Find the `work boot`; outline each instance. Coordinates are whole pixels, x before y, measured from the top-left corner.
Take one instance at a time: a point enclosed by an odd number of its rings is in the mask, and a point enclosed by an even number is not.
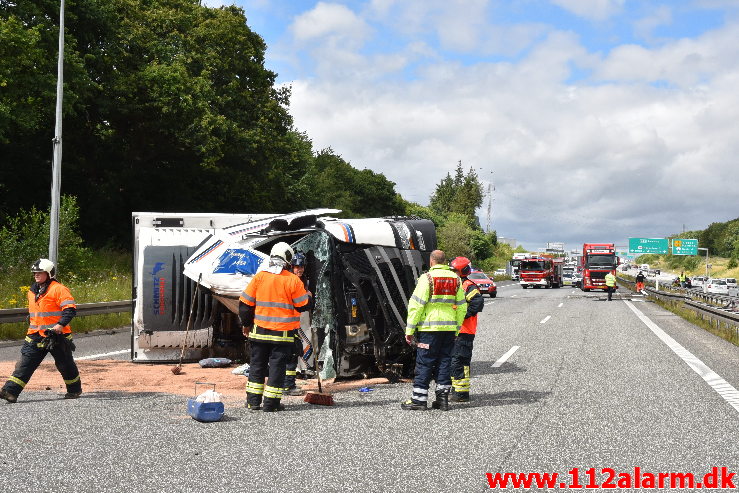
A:
[[[304,393],[301,389],[296,386],[292,386],[294,387],[287,388],[284,392],[283,390],[283,395],[294,396],[300,396],[304,395]]]
[[[462,402],[462,403],[471,401],[470,400],[470,398],[469,393],[462,393],[452,392],[450,396],[449,400],[453,402]]]
[[[247,393],[246,405],[247,409],[255,411],[261,409],[262,395],[248,392]]]
[[[15,403],[17,400],[17,396],[14,395],[4,389],[0,389],[0,398],[4,399],[5,400],[9,403]]]
[[[80,397],[82,393],[82,391],[78,391],[80,392],[68,392],[64,395],[64,399],[76,399]]]
[[[436,391],[435,394],[436,398],[432,405],[432,409],[447,411],[449,410],[449,406],[448,402],[449,398],[449,393],[446,389],[441,391]]]
[[[413,400],[413,398],[401,403],[401,409],[406,410],[427,410],[426,402],[422,402]]]
[[[280,398],[265,397],[264,399],[263,412],[275,412],[282,411],[285,409],[284,405],[280,404]]]

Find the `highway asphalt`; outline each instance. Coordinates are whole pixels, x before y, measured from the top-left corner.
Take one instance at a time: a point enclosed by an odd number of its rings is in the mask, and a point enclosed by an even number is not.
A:
[[[612,468],[616,473],[633,473],[635,465],[648,473],[691,472],[701,476],[716,466],[739,472],[739,348],[622,289],[609,303],[604,293],[571,289],[523,289],[509,282],[500,282],[498,298],[487,299],[475,344],[471,404],[454,404],[451,411],[401,411],[399,403],[410,396],[410,384],[381,385],[368,393],[352,391],[335,394],[335,407],[312,406],[292,400],[284,413],[249,412],[242,407],[228,407],[221,423],[198,423],[187,416],[183,397],[158,394],[90,393],[75,401],[48,399],[47,394],[27,392],[17,404],[0,403],[0,469],[8,491],[355,491],[489,491],[487,473],[560,473],[557,485],[571,483],[573,468],[579,468],[580,483],[587,483],[586,469],[595,467],[597,483],[607,478],[602,468]],[[78,357],[121,351],[117,357],[127,359],[128,336],[125,331],[78,339]],[[18,347],[0,348],[1,360],[17,360]]]

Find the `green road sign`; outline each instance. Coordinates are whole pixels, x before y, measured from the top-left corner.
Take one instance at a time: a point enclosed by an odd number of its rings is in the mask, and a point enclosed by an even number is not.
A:
[[[672,242],[672,255],[698,255],[698,239],[673,239]]]
[[[664,238],[629,238],[629,252],[640,255],[643,254],[664,254],[668,253],[668,239]]]

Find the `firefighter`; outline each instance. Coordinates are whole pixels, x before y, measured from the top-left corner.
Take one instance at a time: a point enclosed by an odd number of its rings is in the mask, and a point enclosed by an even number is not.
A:
[[[436,409],[448,410],[448,400],[451,387],[451,356],[455,339],[466,313],[466,302],[460,279],[445,263],[445,253],[440,250],[434,250],[430,256],[430,270],[419,278],[413,293],[408,303],[408,311],[405,340],[410,345],[414,345],[414,335],[417,335],[416,344],[416,366],[411,399],[402,403],[401,408],[405,410],[427,410],[429,384],[432,379],[436,382],[436,399],[432,407]]]
[[[644,285],[645,277],[642,271],[639,271],[639,272],[635,278],[636,284],[636,292],[640,292],[644,289]]]
[[[607,289],[606,289],[608,294],[607,299],[608,301],[612,301],[612,295],[615,289],[616,285],[616,278],[614,274],[610,272],[605,276],[605,281]]]
[[[478,289],[476,284],[467,277],[471,271],[471,261],[465,257],[457,257],[449,264],[453,271],[460,276],[467,303],[465,318],[461,328],[455,340],[451,363],[452,390],[450,400],[454,402],[469,402],[470,382],[470,367],[472,356],[474,338],[477,330],[478,314],[484,309],[484,299]]]
[[[687,277],[684,272],[685,271],[682,271],[679,277],[680,286],[684,288],[685,286],[686,288],[686,281]]]
[[[240,296],[239,311],[243,332],[250,342],[251,350],[250,371],[246,390],[247,394],[247,409],[258,410],[262,408],[266,412],[280,411],[284,409],[280,402],[284,386],[287,362],[294,349],[295,330],[300,327],[300,312],[309,310],[311,298],[301,280],[287,269],[294,255],[292,248],[287,243],[279,242],[272,247],[267,268],[254,276]]]
[[[10,403],[14,403],[46,355],[51,353],[56,365],[64,380],[66,387],[65,399],[77,399],[82,393],[80,376],[72,354],[74,348],[71,331],[69,324],[76,314],[76,305],[69,289],[55,278],[55,264],[47,259],[39,259],[31,267],[35,281],[28,290],[29,327],[21,352],[21,357],[12,375],[0,391],[0,397]]]
[[[290,357],[287,363],[286,370],[284,394],[293,396],[302,395],[303,393],[296,385],[297,368],[299,357],[303,355],[303,341],[297,332],[301,330],[300,326],[297,330],[293,347],[293,353]],[[299,277],[303,283],[308,293],[311,297],[310,310],[313,306],[313,295],[308,285],[308,281],[305,275],[306,257],[302,252],[296,252],[291,262],[292,273]]]

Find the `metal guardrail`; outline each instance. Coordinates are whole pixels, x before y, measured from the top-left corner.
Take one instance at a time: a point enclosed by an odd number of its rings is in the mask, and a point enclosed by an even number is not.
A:
[[[131,310],[133,304],[132,300],[123,300],[121,301],[115,301],[95,303],[78,304],[76,307],[77,312],[77,316],[86,316],[104,314],[125,312]],[[16,308],[0,310],[0,324],[5,323],[10,323],[26,321],[28,318],[28,308]]]
[[[724,295],[702,293],[694,290],[664,285],[664,289],[657,290],[654,286],[644,287],[647,296],[663,301],[678,305],[693,312],[703,320],[708,320],[710,324],[719,327],[722,323],[728,328],[733,328],[733,332],[739,335],[739,308],[736,298]],[[628,279],[618,278],[619,282],[634,290],[635,282]]]

